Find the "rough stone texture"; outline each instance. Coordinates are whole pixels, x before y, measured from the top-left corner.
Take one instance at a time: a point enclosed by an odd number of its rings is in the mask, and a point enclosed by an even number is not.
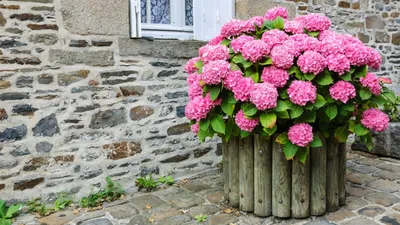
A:
[[[78,52],[61,50],[55,49],[51,49],[49,53],[49,61],[55,63],[67,65],[84,64],[92,66],[111,66],[115,64],[114,59],[112,51],[92,51]]]
[[[58,39],[58,38],[57,34],[53,33],[50,33],[46,34],[33,34],[33,35],[29,37],[29,41],[33,43],[42,43],[46,45],[53,45],[57,43]]]
[[[8,119],[8,115],[5,109],[4,108],[0,108],[0,121],[2,121]]]
[[[55,135],[56,134],[60,133],[60,129],[59,128],[57,119],[55,114],[54,113],[43,118],[37,123],[35,127],[32,128],[32,130],[34,134],[34,136],[40,136],[51,137]]]
[[[130,112],[130,118],[135,121],[138,120],[140,120],[150,116],[154,113],[154,109],[150,106],[137,106],[133,108],[132,108]]]
[[[124,142],[115,143],[106,145],[103,146],[104,149],[108,151],[108,158],[111,159],[116,160],[126,158],[142,152],[140,151],[142,151],[140,143],[132,142],[128,142],[124,141]]]
[[[93,115],[89,126],[90,128],[95,129],[111,127],[114,127],[120,124],[126,123],[127,121],[126,116],[126,112],[125,108],[119,108],[121,109],[109,110],[101,111]]]

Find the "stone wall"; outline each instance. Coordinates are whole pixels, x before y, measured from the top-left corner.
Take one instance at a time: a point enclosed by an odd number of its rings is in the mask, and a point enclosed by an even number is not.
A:
[[[333,29],[343,33],[348,33],[357,37],[363,42],[379,50],[383,58],[383,64],[380,70],[375,72],[381,76],[388,76],[394,81],[392,87],[398,93],[400,93],[400,0],[274,0],[270,1],[260,0],[236,0],[236,16],[241,19],[245,19],[257,15],[263,15],[267,9],[277,6],[283,6],[287,8],[291,18],[309,13],[322,13],[329,17],[333,24]]]
[[[184,114],[184,107],[187,102],[186,74],[182,70],[187,59],[196,55],[203,42],[189,41],[153,41],[129,39],[128,0],[0,0],[0,196],[4,199],[25,199],[40,195],[47,200],[51,200],[57,192],[76,193],[80,196],[88,193],[109,175],[129,188],[134,185],[135,176],[153,173],[178,177],[214,169],[220,161],[221,150],[217,144],[217,138],[201,144],[189,131]],[[236,17],[243,19],[262,14],[269,8],[279,5],[287,7],[292,17],[310,12],[326,13],[332,20],[336,29],[356,35],[364,42],[379,49],[384,56],[384,66],[377,74],[391,76],[394,81],[394,88],[399,87],[400,49],[400,20],[399,16],[400,2],[395,0],[366,0],[347,2],[343,0],[278,0],[274,1],[256,0],[236,0]]]
[[[183,112],[187,101],[186,75],[183,68],[187,58],[195,56],[203,42],[185,41],[150,41],[129,39],[129,21],[127,0],[110,1],[68,0],[0,0],[0,198],[26,200],[38,195],[49,201],[59,192],[77,193],[78,197],[88,193],[108,176],[122,183],[126,188],[133,187],[137,176],[152,173],[162,175],[172,175],[176,178],[216,168],[221,159],[215,139],[201,144],[190,131]]]

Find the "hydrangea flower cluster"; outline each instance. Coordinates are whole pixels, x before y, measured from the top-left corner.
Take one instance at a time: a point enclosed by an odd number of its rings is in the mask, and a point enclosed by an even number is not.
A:
[[[222,26],[220,34],[199,50],[199,56],[189,60],[185,66],[187,74],[188,94],[190,100],[185,109],[185,113],[191,124],[192,131],[198,135],[201,141],[218,133],[226,142],[232,136],[244,138],[253,134],[271,137],[282,145],[287,159],[297,157],[304,160],[304,151],[298,149],[309,147],[319,147],[322,143],[317,132],[336,138],[339,143],[345,141],[350,133],[356,133],[368,147],[372,147],[370,131],[381,132],[387,128],[389,120],[387,116],[377,108],[383,104],[395,103],[395,94],[383,85],[392,83],[389,78],[381,78],[368,71],[368,67],[378,70],[382,61],[379,51],[365,45],[359,40],[351,35],[338,33],[330,29],[331,21],[325,16],[318,14],[310,14],[301,16],[289,21],[286,8],[276,7],[267,11],[264,16],[258,16],[245,20],[231,20]]]

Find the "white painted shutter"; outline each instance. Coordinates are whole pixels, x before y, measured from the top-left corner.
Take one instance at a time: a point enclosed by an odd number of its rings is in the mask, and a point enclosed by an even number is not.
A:
[[[199,40],[207,41],[218,35],[223,24],[228,21],[234,18],[234,0],[193,0],[194,2],[193,8],[194,20],[194,39]]]
[[[140,0],[130,0],[130,28],[131,38],[140,38],[141,36],[141,13]]]

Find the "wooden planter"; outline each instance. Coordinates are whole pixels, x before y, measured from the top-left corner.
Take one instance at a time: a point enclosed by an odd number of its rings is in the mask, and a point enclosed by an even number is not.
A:
[[[228,143],[224,143],[223,153],[224,189],[225,198],[229,200],[231,206],[236,207],[243,211],[251,212],[260,217],[274,216],[284,218],[305,218],[311,216],[317,216],[336,211],[345,203],[345,195],[346,151],[345,144],[340,144],[330,138],[326,140],[321,134],[320,138],[323,142],[323,147],[317,148],[310,148],[310,152],[305,164],[297,160],[286,160],[283,151],[283,146],[260,136],[256,135],[242,139],[232,137]]]

